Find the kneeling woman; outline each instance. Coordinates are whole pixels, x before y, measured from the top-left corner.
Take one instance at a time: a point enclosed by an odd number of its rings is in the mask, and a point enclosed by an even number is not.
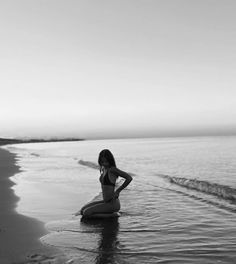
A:
[[[82,216],[89,217],[104,217],[111,213],[118,212],[120,209],[119,193],[132,181],[132,177],[127,173],[118,169],[116,166],[115,160],[112,154],[108,149],[103,149],[99,155],[98,162],[100,166],[100,179],[102,190],[103,200],[99,201],[92,202],[85,205],[80,211]],[[119,176],[124,178],[125,180],[123,184],[115,190],[115,185],[116,181]]]

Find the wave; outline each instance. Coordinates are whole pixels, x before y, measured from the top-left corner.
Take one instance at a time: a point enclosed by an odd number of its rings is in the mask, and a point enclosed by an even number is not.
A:
[[[68,229],[64,229],[62,230],[58,230],[53,232],[60,233],[76,233],[81,234],[79,233],[86,234],[92,234],[99,233],[99,235],[101,231],[100,229],[86,230],[78,230]],[[125,230],[119,230],[119,233],[158,233],[162,230],[160,229],[133,229],[127,230],[123,229]],[[94,222],[96,222],[95,220]]]
[[[162,175],[158,174],[158,176],[160,176],[166,179],[171,183],[173,183],[183,187],[195,190],[209,194],[217,196],[217,197],[229,200],[232,202],[236,202],[236,189],[233,188],[228,186],[214,183],[211,183],[207,181],[202,181],[195,179],[191,179],[175,177],[167,175]]]
[[[31,156],[40,157],[40,154],[34,153],[30,153]]]
[[[214,200],[205,199],[204,197],[201,197],[191,194],[178,190],[176,190],[168,188],[160,187],[161,188],[166,190],[169,191],[177,193],[191,198],[196,200],[199,201],[206,203],[210,205],[212,205],[220,209],[222,209],[228,212],[232,213],[236,213],[236,208],[234,207],[229,207],[229,204],[226,205],[218,202]],[[229,200],[225,200],[223,201],[227,201]]]
[[[96,164],[96,163],[88,161],[79,160],[78,163],[81,165],[94,169],[99,169],[99,165]]]

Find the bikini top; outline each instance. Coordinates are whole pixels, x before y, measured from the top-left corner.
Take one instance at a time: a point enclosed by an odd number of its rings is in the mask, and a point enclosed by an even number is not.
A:
[[[102,185],[115,186],[115,184],[110,181],[108,173],[108,170],[107,170],[105,175],[103,177],[102,172],[101,170],[101,172],[100,181]]]

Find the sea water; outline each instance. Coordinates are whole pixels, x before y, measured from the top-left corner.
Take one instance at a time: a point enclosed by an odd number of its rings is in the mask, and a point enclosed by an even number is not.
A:
[[[18,154],[18,162],[23,171],[14,177],[16,194],[21,198],[16,209],[21,213],[38,218],[46,223],[49,234],[41,238],[42,243],[54,246],[61,250],[68,258],[68,263],[94,263],[98,264],[133,263],[197,263],[236,263],[236,137],[208,137],[145,139],[96,140],[73,142],[44,143],[13,145],[7,148]],[[99,171],[97,169],[97,160],[99,152],[105,148],[110,149],[115,156],[117,167],[131,174],[133,179],[130,185],[120,193],[121,207],[121,216],[117,218],[99,220],[81,221],[81,217],[72,215],[85,203],[100,195]]]

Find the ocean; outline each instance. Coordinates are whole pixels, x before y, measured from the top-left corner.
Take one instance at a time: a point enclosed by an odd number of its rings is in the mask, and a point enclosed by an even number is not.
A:
[[[151,263],[197,264],[202,263],[236,263],[236,136],[226,137],[202,137],[96,140],[72,142],[41,143],[13,145],[6,147],[12,152],[17,153],[21,172],[12,178],[15,182],[14,191],[21,198],[16,209],[19,213],[36,218],[44,222],[50,233],[41,238],[42,243],[56,247],[67,256],[68,263],[124,264]],[[132,174],[133,180],[130,185],[120,193],[121,209],[121,216],[117,218],[99,220],[81,221],[81,216],[73,216],[84,204],[101,196],[101,190],[99,180],[99,172],[96,167],[99,152],[105,148],[110,149],[114,155],[118,168]]]

